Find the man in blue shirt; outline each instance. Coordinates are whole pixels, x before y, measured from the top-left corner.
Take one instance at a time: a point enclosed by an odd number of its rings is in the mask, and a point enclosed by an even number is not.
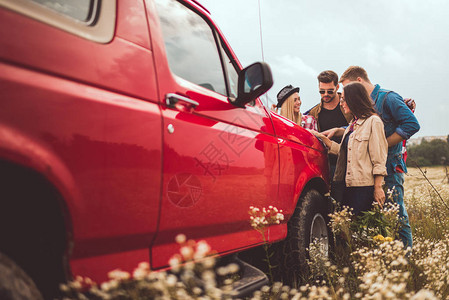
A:
[[[407,171],[402,152],[402,141],[408,139],[414,134],[419,131],[420,126],[412,111],[408,108],[403,99],[400,95],[392,91],[381,89],[379,85],[373,85],[370,81],[366,71],[362,68],[358,66],[350,66],[343,74],[339,81],[344,85],[354,81],[357,81],[363,84],[374,102],[377,111],[384,123],[385,134],[388,144],[388,153],[386,166],[388,175],[385,178],[385,183],[388,189],[393,191],[392,198],[399,206],[399,215],[402,225],[399,234],[402,241],[405,247],[413,247],[412,235],[407,212],[403,201],[404,191],[403,185],[404,181],[404,175]]]

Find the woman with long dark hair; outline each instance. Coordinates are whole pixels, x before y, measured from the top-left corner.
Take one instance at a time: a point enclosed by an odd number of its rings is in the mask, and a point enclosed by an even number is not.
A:
[[[383,177],[387,175],[386,166],[387,153],[388,149],[387,142],[384,131],[384,126],[382,120],[376,113],[371,99],[363,85],[358,82],[353,82],[344,87],[340,103],[346,113],[352,112],[354,118],[346,129],[340,145],[320,133],[314,131],[313,133],[322,140],[328,148],[330,153],[338,155],[332,194],[341,204],[353,208],[354,215],[357,215],[364,211],[371,209],[374,200],[382,206],[385,200],[385,194],[382,187],[383,181]]]

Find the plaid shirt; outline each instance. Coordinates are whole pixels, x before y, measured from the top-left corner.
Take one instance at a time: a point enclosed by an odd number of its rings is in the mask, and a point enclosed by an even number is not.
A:
[[[317,127],[317,122],[315,118],[313,116],[309,115],[302,115],[302,117],[301,126],[306,129],[318,130]]]

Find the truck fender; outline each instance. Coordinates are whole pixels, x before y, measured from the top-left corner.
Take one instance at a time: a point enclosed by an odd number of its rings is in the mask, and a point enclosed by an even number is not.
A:
[[[61,204],[65,207],[69,203],[75,203],[76,199],[82,197],[77,187],[74,179],[70,171],[60,158],[46,145],[40,141],[32,137],[28,136],[13,128],[0,124],[0,159],[18,165],[34,170],[41,175],[58,191],[62,198],[68,200]],[[72,228],[70,226],[66,228]]]

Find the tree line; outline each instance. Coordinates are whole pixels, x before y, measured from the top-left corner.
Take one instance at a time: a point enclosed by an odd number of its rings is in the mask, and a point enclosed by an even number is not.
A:
[[[420,166],[449,165],[449,134],[446,140],[436,139],[429,141],[423,140],[420,144],[411,146],[407,146],[407,166],[416,167],[416,163]]]

